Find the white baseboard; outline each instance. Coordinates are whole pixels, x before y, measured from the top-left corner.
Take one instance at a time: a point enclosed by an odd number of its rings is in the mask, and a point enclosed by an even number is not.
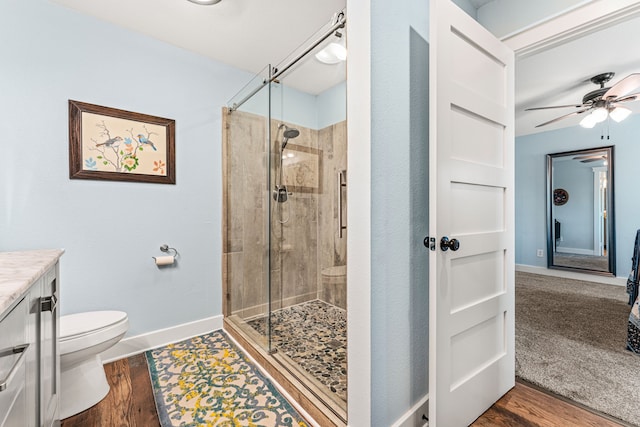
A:
[[[556,252],[561,253],[565,253],[582,255],[595,256],[595,251],[591,249],[571,248],[566,247],[556,246]]]
[[[421,416],[428,414],[428,393],[419,401],[407,412],[395,422],[392,425],[392,427],[420,427],[428,425],[428,421],[424,420]]]
[[[101,356],[103,363],[107,363],[141,353],[148,350],[187,339],[216,330],[222,329],[223,323],[223,316],[219,315],[211,317],[139,335],[125,338],[111,348],[102,353]]]
[[[549,269],[544,267],[516,264],[515,270],[525,272],[550,276],[566,278],[593,282],[621,286],[626,286],[627,277],[618,277],[602,276],[595,274],[589,274],[563,270]]]

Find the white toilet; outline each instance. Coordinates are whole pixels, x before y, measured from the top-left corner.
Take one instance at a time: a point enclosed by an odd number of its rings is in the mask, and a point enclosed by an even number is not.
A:
[[[129,324],[127,314],[121,311],[94,311],[60,316],[60,362],[61,368],[60,388],[60,413],[61,419],[67,418],[85,410],[102,400],[109,393],[109,387],[101,359],[100,354],[120,341],[128,329]]]

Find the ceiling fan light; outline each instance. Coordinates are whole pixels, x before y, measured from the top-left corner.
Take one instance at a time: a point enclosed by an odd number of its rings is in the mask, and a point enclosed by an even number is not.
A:
[[[591,114],[595,123],[599,123],[605,121],[608,116],[608,112],[605,108],[599,107],[601,108],[596,108]]]
[[[591,113],[587,115],[580,121],[580,125],[584,128],[588,128],[589,129],[594,127],[597,122],[595,120],[592,113]]]
[[[611,110],[609,114],[612,119],[617,122],[620,122],[629,116],[632,112],[631,110],[625,107],[616,107],[612,110]]]

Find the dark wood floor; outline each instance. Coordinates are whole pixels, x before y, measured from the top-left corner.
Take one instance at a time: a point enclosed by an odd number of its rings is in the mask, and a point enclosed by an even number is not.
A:
[[[107,396],[101,402],[85,411],[62,421],[62,427],[153,427],[160,426],[155,405],[151,383],[146,360],[143,353],[129,358],[116,361],[105,365],[105,372],[111,388]]]
[[[62,421],[62,427],[154,427],[159,425],[153,394],[146,361],[142,354],[105,365],[105,370],[111,389],[106,398],[95,406],[77,415]],[[590,427],[612,427],[621,425],[521,383],[517,383],[515,387],[494,405],[472,425],[476,427],[496,426],[513,427],[567,427],[571,426]]]

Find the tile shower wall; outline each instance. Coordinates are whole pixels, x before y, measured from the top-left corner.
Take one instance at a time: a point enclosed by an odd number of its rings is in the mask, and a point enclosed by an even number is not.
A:
[[[337,172],[346,168],[346,121],[318,131],[288,123],[301,131],[297,138],[289,140],[285,154],[317,154],[321,156],[320,171],[311,170],[311,174],[292,173],[290,162],[285,162],[285,181],[291,191],[287,202],[280,204],[272,203],[270,236],[272,245],[270,274],[271,278],[272,310],[318,298],[344,307],[346,290],[328,292],[323,286],[321,275],[322,268],[346,264],[346,233],[341,240],[337,233]],[[266,120],[263,116],[236,111],[231,114],[223,114],[226,124],[224,193],[223,238],[225,278],[227,293],[227,314],[248,318],[267,313],[268,287],[266,272],[267,226],[269,205],[265,185],[267,177],[267,155],[265,151]],[[278,140],[271,143],[272,152],[277,153],[283,135],[279,133]],[[272,139],[276,136],[279,120],[271,123]],[[274,188],[276,175],[273,169],[269,191]],[[272,154],[272,165],[279,164],[278,154]],[[342,199],[346,207],[346,190]]]
[[[260,116],[237,111],[232,114],[223,113],[223,123],[226,128],[225,150],[223,160],[224,164],[223,190],[223,277],[226,287],[226,315],[237,314],[244,318],[267,312],[268,294],[267,279],[265,275],[267,259],[265,251],[268,244],[266,229],[267,224],[265,192],[266,168],[267,163],[265,142],[266,138],[265,118]]]
[[[343,231],[341,239],[338,233],[338,197],[342,196],[343,221],[346,221],[346,209],[348,193],[348,185],[339,195],[338,184],[338,171],[346,170],[347,160],[347,131],[346,120],[319,130],[319,144],[323,149],[323,185],[324,191],[320,198],[319,220],[320,224],[319,232],[322,237],[320,241],[320,272],[325,268],[346,265],[346,243],[348,229]],[[328,281],[320,278],[319,299],[346,309],[346,281],[333,279]]]

